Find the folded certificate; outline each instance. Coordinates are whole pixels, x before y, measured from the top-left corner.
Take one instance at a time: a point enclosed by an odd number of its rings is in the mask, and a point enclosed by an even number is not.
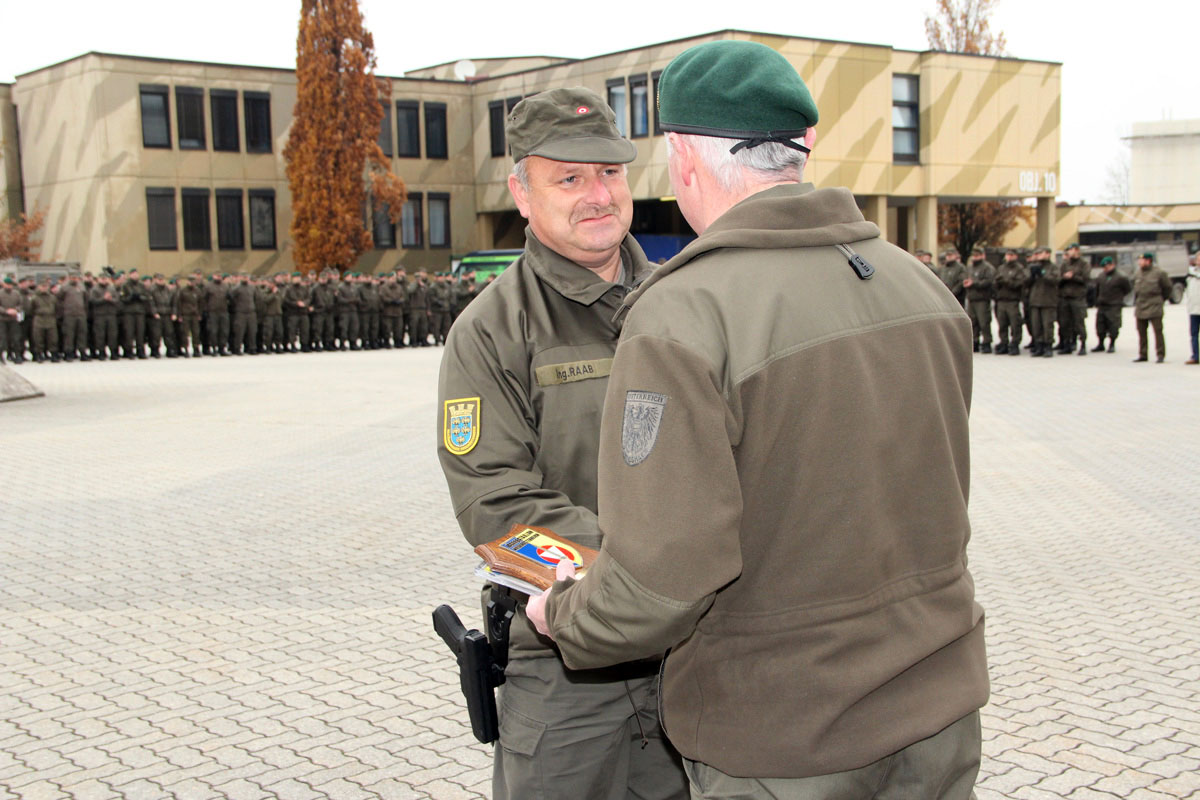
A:
[[[489,581],[532,595],[540,594],[554,583],[557,565],[564,560],[575,564],[577,578],[595,561],[598,552],[559,536],[546,528],[524,525],[516,525],[504,536],[475,548],[475,552],[484,560],[474,573]]]

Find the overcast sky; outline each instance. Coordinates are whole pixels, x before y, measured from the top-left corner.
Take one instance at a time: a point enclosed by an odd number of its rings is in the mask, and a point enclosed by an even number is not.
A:
[[[627,0],[569,4],[556,0],[520,0],[514,3],[360,0],[368,29],[375,35],[379,74],[396,76],[415,68],[461,59],[529,55],[587,57],[728,28],[817,38],[885,44],[901,49],[926,50],[922,15],[933,8],[935,0],[859,0],[855,2],[713,2],[700,6]],[[1078,3],[1061,0],[999,0],[992,27],[1007,34],[1010,56],[1063,63],[1063,85],[1060,200],[1104,202],[1108,169],[1122,151],[1121,138],[1135,121],[1200,118],[1200,7],[1192,0],[1146,0],[1122,4],[1106,0]],[[11,82],[17,75],[94,50],[123,54],[280,67],[294,66],[299,0],[206,0],[198,4],[155,0],[0,0],[0,82]]]

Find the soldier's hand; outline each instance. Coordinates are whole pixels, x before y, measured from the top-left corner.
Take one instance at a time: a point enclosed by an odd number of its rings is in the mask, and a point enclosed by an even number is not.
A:
[[[1074,276],[1074,272],[1072,271],[1068,271],[1063,274],[1063,278],[1065,279],[1069,279],[1073,277]]]
[[[969,279],[965,279],[963,283],[964,288],[968,288],[973,285],[973,280]]]
[[[546,622],[545,615],[545,607],[553,587],[536,597],[531,597],[526,606],[526,615],[539,633],[551,639],[554,638]],[[561,581],[573,578],[576,573],[574,565],[571,561],[560,561],[556,568],[556,580]]]

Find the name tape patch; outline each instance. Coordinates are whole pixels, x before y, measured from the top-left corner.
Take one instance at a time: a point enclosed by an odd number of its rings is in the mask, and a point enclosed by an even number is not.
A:
[[[577,361],[542,366],[535,369],[535,377],[538,385],[542,387],[610,376],[612,370],[613,358],[608,358]]]

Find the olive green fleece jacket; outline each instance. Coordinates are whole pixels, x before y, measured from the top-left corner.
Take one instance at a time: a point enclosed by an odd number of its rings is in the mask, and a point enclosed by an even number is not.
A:
[[[547,620],[568,667],[595,667],[671,650],[664,664],[661,695],[663,728],[682,755],[738,777],[804,777],[858,768],[939,731],[985,704],[988,692],[982,616],[967,567],[971,325],[957,301],[920,262],[879,238],[877,226],[863,220],[848,190],[784,184],[751,196],[729,210],[633,294],[609,382],[601,433],[599,475],[600,557],[582,580],[557,583],[547,605]],[[869,281],[858,278],[838,244],[847,243],[877,269]]]

